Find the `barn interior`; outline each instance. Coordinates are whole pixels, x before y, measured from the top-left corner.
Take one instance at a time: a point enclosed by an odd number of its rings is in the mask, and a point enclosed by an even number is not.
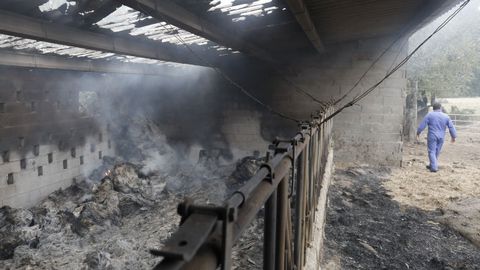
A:
[[[333,167],[355,163],[388,166],[401,166],[404,138],[413,124],[408,122],[407,69],[401,62],[409,56],[408,39],[413,32],[461,4],[456,0],[203,0],[199,1],[161,0],[5,0],[0,2],[0,186],[0,222],[7,224],[0,228],[0,259],[7,269],[144,269],[156,267],[162,256],[153,256],[149,250],[160,249],[160,242],[176,233],[181,218],[176,214],[176,206],[186,196],[209,205],[220,205],[268,164],[271,141],[281,144],[285,138],[296,137],[303,124],[314,120],[321,129],[322,152],[313,174],[327,177]],[[255,269],[246,258],[262,268],[262,257],[260,233],[268,217],[259,216],[246,226],[232,250],[233,265],[239,269]],[[306,251],[304,265],[317,265],[315,251]],[[319,208],[326,208],[326,195],[319,189]],[[325,212],[314,223],[322,235]],[[321,241],[310,248],[321,249]],[[371,88],[371,94],[363,96]]]

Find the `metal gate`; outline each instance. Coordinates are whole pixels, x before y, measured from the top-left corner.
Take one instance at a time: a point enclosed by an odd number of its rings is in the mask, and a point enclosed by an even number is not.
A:
[[[312,117],[311,121],[300,124],[299,130],[296,136],[288,140],[276,139],[267,152],[267,160],[258,171],[243,187],[239,189],[221,206],[197,205],[192,201],[186,200],[178,206],[178,212],[181,216],[181,224],[177,231],[166,241],[164,247],[158,250],[150,250],[153,254],[164,258],[154,269],[215,269],[219,266],[223,269],[230,269],[232,247],[260,210],[265,207],[263,258],[263,269],[302,269],[305,262],[307,245],[312,239],[312,230],[315,219],[315,210],[322,187],[322,181],[331,138],[332,120],[322,122],[332,111],[331,107],[325,113]]]
[[[480,115],[478,114],[449,114],[450,117],[456,129],[463,135],[468,135],[473,136],[480,135]]]

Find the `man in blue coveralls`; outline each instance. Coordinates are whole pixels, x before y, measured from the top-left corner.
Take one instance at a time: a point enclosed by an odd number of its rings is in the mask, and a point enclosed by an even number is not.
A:
[[[423,130],[428,126],[428,133],[427,140],[428,152],[430,163],[427,167],[431,172],[438,172],[438,167],[437,160],[444,142],[446,128],[448,127],[450,134],[451,138],[451,142],[454,143],[457,136],[455,127],[454,127],[452,122],[448,115],[442,112],[440,103],[433,103],[433,112],[428,113],[420,124],[417,130],[417,140]]]

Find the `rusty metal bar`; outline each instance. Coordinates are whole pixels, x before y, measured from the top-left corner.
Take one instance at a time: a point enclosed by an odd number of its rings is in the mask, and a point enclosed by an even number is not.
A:
[[[304,151],[305,155],[303,167],[304,174],[303,175],[303,180],[304,184],[302,192],[304,197],[302,205],[302,214],[303,212],[302,219],[301,235],[302,241],[301,246],[302,258],[301,265],[305,265],[306,253],[306,237],[305,233],[307,225],[306,223],[307,217],[306,219],[307,211],[307,204],[308,196],[307,198],[308,180],[308,164],[309,154],[308,149]]]
[[[278,189],[277,204],[277,222],[276,241],[275,268],[277,270],[285,270],[285,254],[286,236],[287,216],[288,184],[288,175],[280,182]]]
[[[288,159],[283,159],[279,165],[276,170],[276,176],[273,183],[266,181],[261,182],[257,188],[253,193],[247,200],[239,209],[238,218],[235,224],[235,228],[234,233],[236,242],[243,232],[255,217],[258,211],[265,203],[267,199],[276,189],[280,182],[289,172],[291,164]],[[278,219],[277,221],[277,227],[278,225]]]
[[[275,266],[275,245],[276,223],[277,191],[274,191],[270,197],[265,205],[264,235],[264,253],[263,270],[273,270]]]
[[[287,198],[287,213],[286,220],[287,218],[286,235],[286,248],[285,246],[286,252],[286,269],[294,269],[293,259],[293,255],[292,234],[292,223],[291,214],[290,199]]]
[[[329,122],[319,125],[320,121],[318,118],[307,125],[302,126],[302,130],[291,140],[277,140],[273,146],[274,153],[273,158],[269,159],[247,183],[230,197],[222,207],[202,206],[192,205],[188,207],[189,211],[183,211],[182,218],[183,223],[182,228],[183,233],[176,233],[167,243],[179,244],[184,243],[183,247],[178,249],[171,246],[166,250],[161,250],[156,253],[167,257],[155,269],[216,269],[220,264],[224,270],[230,268],[230,261],[231,246],[242,234],[265,204],[264,245],[264,269],[302,269],[305,262],[306,247],[312,233],[317,198],[321,189],[319,180],[322,176],[323,157],[326,143],[325,136],[329,139],[331,126]],[[294,189],[295,211],[292,215],[289,196],[289,182],[291,175],[297,178],[297,183]],[[199,229],[192,220],[202,220],[199,216],[205,215],[204,226],[211,226],[210,221],[217,220],[214,228],[204,229]],[[196,243],[193,247],[189,241],[179,242],[182,235],[187,235],[192,232],[203,234],[202,238],[195,236],[188,236]],[[298,165],[297,174],[290,172]],[[292,225],[292,216],[295,218]]]
[[[303,161],[305,158],[305,152],[303,152],[298,159],[298,163],[297,165],[298,169],[296,190],[295,217],[294,228],[295,232],[294,243],[294,262],[297,267],[297,270],[301,270],[303,265],[302,262],[302,256],[303,252],[301,251],[302,247],[302,233],[301,235],[303,220],[304,210],[303,206],[304,202],[304,191],[303,193],[304,185],[304,165]]]

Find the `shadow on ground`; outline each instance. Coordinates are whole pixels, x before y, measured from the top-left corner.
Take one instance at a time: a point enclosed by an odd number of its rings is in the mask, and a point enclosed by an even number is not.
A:
[[[424,211],[418,208],[402,206],[391,198],[381,184],[389,177],[390,170],[386,168],[365,168],[338,169],[335,174],[335,179],[329,193],[329,206],[327,216],[324,262],[324,269],[480,269],[480,250],[467,240],[451,229],[437,222],[441,215],[439,211]]]

